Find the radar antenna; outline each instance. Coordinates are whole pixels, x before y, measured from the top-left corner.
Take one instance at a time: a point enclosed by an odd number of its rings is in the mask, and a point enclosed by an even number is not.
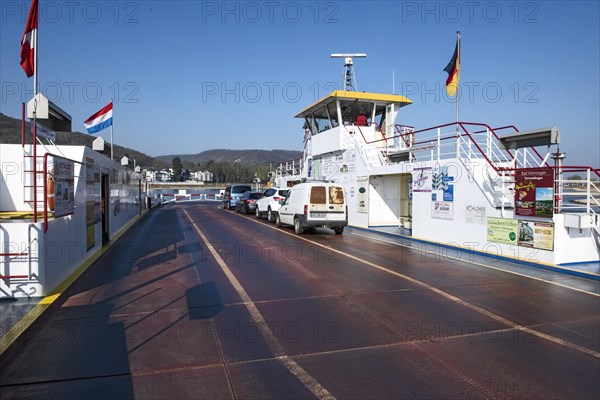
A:
[[[344,71],[342,80],[343,91],[350,90],[358,91],[353,65],[353,58],[366,58],[368,54],[364,53],[335,53],[331,54],[331,58],[344,58]]]

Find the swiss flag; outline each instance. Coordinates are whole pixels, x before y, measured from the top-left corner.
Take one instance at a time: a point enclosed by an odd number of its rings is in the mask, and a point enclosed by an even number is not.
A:
[[[35,54],[35,46],[37,43],[38,17],[38,0],[32,0],[31,6],[22,40],[21,57],[21,66],[28,77],[34,76]]]

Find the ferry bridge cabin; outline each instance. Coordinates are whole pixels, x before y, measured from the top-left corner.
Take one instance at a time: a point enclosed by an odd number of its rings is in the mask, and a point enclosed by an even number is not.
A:
[[[412,102],[404,96],[340,90],[331,93],[299,112],[296,117],[304,120],[304,149],[302,159],[278,166],[274,182],[281,186],[290,186],[297,182],[319,180],[338,182],[345,187],[350,225],[366,228],[383,228],[423,240],[510,258],[555,265],[573,263],[598,262],[600,258],[598,182],[600,170],[589,167],[567,167],[560,164],[564,156],[551,153],[551,145],[559,144],[560,136],[556,128],[520,132],[513,126],[493,128],[483,123],[454,122],[421,130],[395,123],[399,110]],[[572,171],[585,179],[566,181],[562,176]],[[575,199],[575,203],[563,199]]]

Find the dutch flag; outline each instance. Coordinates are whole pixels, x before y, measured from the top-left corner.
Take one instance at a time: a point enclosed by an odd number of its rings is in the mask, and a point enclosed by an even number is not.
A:
[[[96,113],[91,116],[83,122],[87,130],[88,134],[93,134],[98,132],[112,125],[112,119],[113,105],[112,100],[108,105]]]

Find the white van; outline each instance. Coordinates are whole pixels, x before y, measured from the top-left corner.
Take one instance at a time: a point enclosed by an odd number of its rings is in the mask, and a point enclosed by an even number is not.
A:
[[[348,225],[347,210],[347,206],[343,187],[337,184],[329,183],[312,182],[308,183],[302,183],[292,187],[289,192],[283,204],[279,209],[276,218],[276,222],[277,226],[288,225],[294,226],[296,234],[302,234],[306,228],[324,227],[328,227],[334,230],[336,234],[342,234],[344,227]]]

